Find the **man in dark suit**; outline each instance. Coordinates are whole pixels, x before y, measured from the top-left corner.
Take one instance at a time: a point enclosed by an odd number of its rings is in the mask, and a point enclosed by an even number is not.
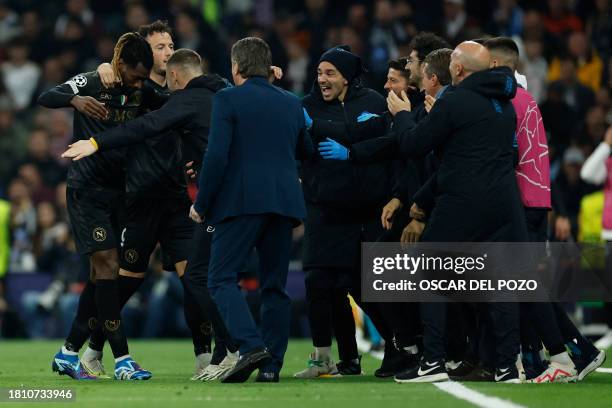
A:
[[[292,228],[306,215],[304,200],[298,176],[296,156],[305,140],[305,123],[300,99],[268,83],[267,78],[271,61],[270,49],[262,39],[248,37],[234,44],[231,54],[233,79],[237,86],[219,91],[213,99],[212,120],[208,148],[203,160],[198,196],[190,214],[197,223],[205,219],[216,228],[212,243],[208,287],[231,336],[239,346],[241,355],[235,367],[222,378],[222,382],[245,382],[256,368],[261,369],[256,381],[277,383],[288,341],[290,312],[290,300],[285,290],[292,239]],[[259,334],[246,302],[236,285],[238,271],[242,268],[249,253],[255,247],[258,251],[260,261],[261,313],[261,335]]]

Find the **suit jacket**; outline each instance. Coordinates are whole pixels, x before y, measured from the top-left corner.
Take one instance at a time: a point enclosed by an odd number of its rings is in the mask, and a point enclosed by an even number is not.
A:
[[[301,220],[306,214],[303,195],[298,175],[297,157],[313,150],[310,138],[306,133],[301,101],[292,94],[270,84],[262,77],[249,78],[242,86],[220,90],[213,99],[212,117],[208,148],[204,156],[199,182],[199,191],[194,205],[197,212],[213,224],[235,216],[271,213]]]

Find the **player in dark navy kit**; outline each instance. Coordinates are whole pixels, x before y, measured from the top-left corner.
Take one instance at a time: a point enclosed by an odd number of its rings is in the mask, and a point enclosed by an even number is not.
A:
[[[129,145],[126,166],[126,217],[119,250],[119,269],[120,306],[123,307],[145,278],[150,257],[159,241],[162,251],[165,270],[175,270],[184,286],[184,308],[186,320],[192,334],[196,364],[193,379],[197,379],[209,364],[218,365],[225,359],[228,340],[224,336],[225,331],[219,318],[215,328],[215,354],[211,353],[212,321],[211,313],[215,313],[213,302],[209,298],[205,283],[197,285],[203,289],[187,290],[185,273],[187,260],[200,269],[208,266],[208,258],[199,263],[200,254],[189,250],[194,229],[203,230],[196,233],[210,239],[212,232],[194,224],[188,217],[190,205],[184,171],[185,163],[200,162],[205,149],[207,132],[190,134],[185,130],[164,129],[138,144]],[[164,22],[158,20],[152,24],[141,26],[138,31],[149,43],[153,51],[154,63],[153,68],[143,88],[149,111],[162,107],[171,94],[166,83],[166,66],[174,51],[171,28]],[[90,373],[103,374],[102,355],[104,337],[100,329],[91,334],[89,346],[81,358],[81,362]],[[110,64],[103,64],[97,69],[103,81],[110,89],[118,84]],[[206,80],[211,93],[228,85],[226,81],[216,75],[207,75]]]
[[[71,164],[68,173],[67,205],[73,234],[79,252],[88,255],[91,263],[91,278],[87,283],[80,298],[77,314],[65,343],[53,360],[53,370],[76,379],[92,379],[96,377],[87,372],[79,361],[78,352],[94,328],[100,324],[113,352],[115,359],[115,378],[124,380],[151,379],[151,373],[143,369],[130,357],[120,315],[119,292],[117,281],[119,267],[117,249],[119,237],[119,214],[123,206],[125,183],[125,149],[119,149]],[[144,38],[137,33],[126,33],[120,37],[115,47],[112,65],[121,82],[120,86],[109,89],[104,88],[97,72],[83,73],[43,93],[38,101],[41,105],[50,108],[74,107],[74,139],[78,140],[108,129],[137,117],[143,108],[143,85],[154,63],[151,48]]]

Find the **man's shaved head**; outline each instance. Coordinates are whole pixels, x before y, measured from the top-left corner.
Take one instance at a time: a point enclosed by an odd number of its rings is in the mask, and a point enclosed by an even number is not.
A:
[[[490,58],[489,52],[484,46],[473,41],[465,41],[457,46],[451,55],[450,69],[453,85],[456,85],[472,73],[479,71],[484,70],[489,68]]]

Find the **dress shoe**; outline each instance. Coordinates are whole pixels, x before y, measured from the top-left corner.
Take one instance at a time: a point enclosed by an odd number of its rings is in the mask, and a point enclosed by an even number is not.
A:
[[[221,379],[221,383],[239,383],[246,382],[249,378],[253,371],[263,366],[271,357],[270,353],[264,348],[260,348],[241,355],[233,368],[226,373]]]

